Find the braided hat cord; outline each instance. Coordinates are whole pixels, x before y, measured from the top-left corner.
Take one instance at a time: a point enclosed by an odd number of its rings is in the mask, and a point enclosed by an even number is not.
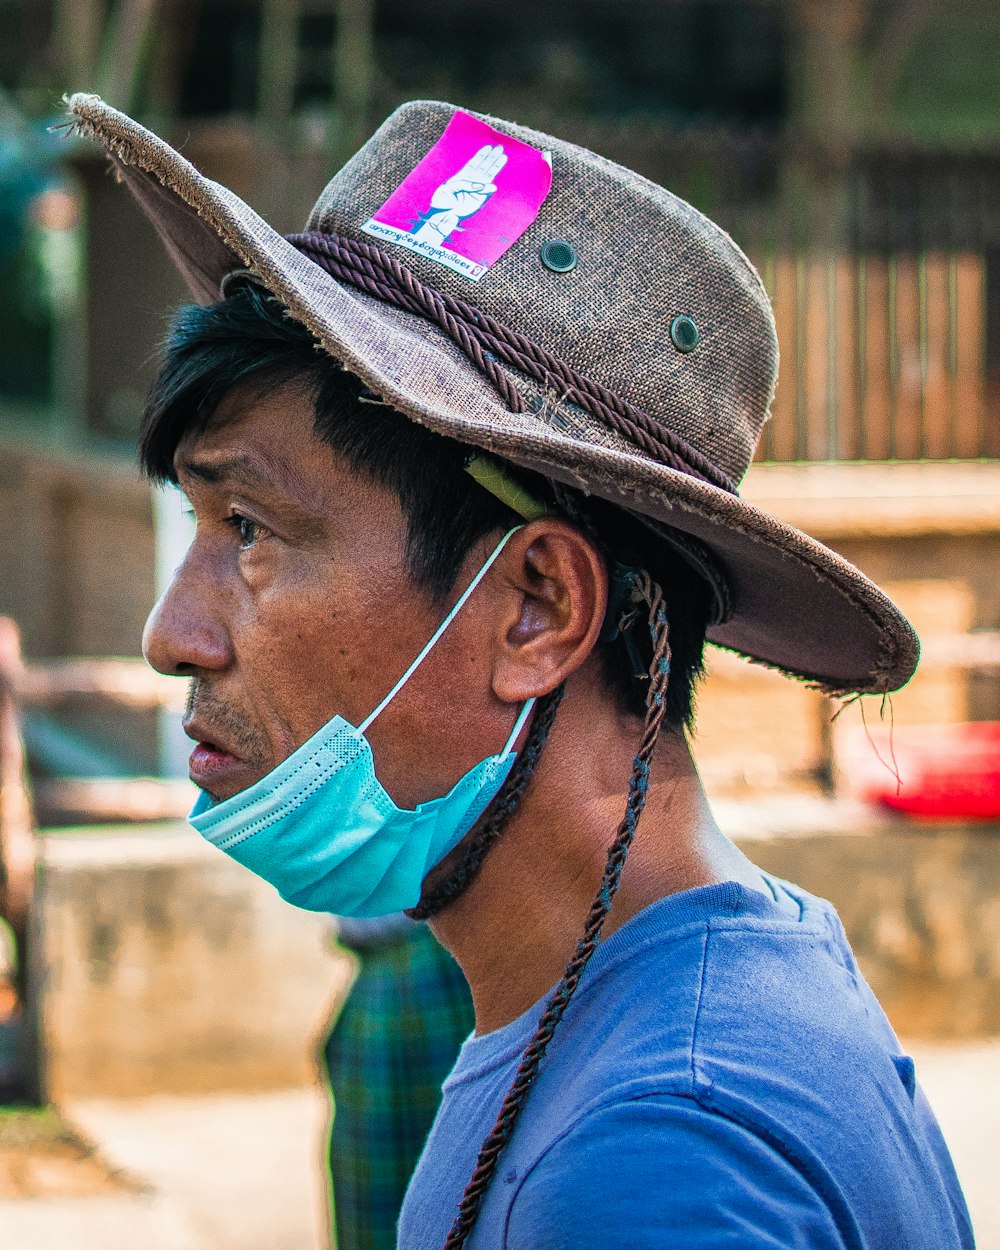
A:
[[[562,399],[584,410],[670,468],[736,494],[736,486],[728,476],[686,440],[610,390],[571,367],[525,335],[466,302],[421,282],[408,267],[368,242],[330,232],[312,231],[285,236],[296,248],[333,277],[379,300],[420,316],[440,327],[493,385],[511,412],[528,413],[529,405],[501,364],[506,364],[544,386],[558,390]]]
[[[524,1051],[516,1075],[504,1099],[494,1125],[482,1144],[475,1168],[463,1194],[455,1221],[446,1240],[444,1250],[461,1250],[475,1225],[485,1193],[496,1170],[498,1158],[509,1140],[548,1045],[567,1008],[601,936],[646,799],[652,757],[665,712],[670,661],[669,632],[662,592],[643,570],[637,576],[637,588],[649,608],[649,626],[654,645],[643,735],[634,759],[625,814],[609,851],[604,872],[581,938],[561,980],[546,1005],[535,1034]]]
[[[472,838],[466,854],[456,868],[437,889],[433,888],[422,896],[417,906],[408,913],[413,919],[426,920],[441,912],[463,893],[476,877],[486,856],[519,806],[522,798],[535,772],[565,690],[564,682],[550,693],[538,699],[532,718],[528,737],[522,749],[518,751],[509,777]]]

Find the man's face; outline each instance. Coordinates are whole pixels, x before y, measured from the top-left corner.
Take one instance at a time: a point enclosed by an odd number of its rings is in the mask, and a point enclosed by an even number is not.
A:
[[[229,798],[263,777],[337,713],[356,725],[377,705],[437,626],[444,612],[415,586],[405,566],[406,521],[394,494],[354,472],[314,435],[312,401],[288,386],[261,399],[249,388],[227,394],[204,433],[183,439],[174,458],[178,479],[194,510],[197,527],[192,547],[146,624],[143,652],[155,669],[193,678],[184,728],[199,744],[191,755],[192,780],[217,798]],[[461,775],[500,745],[510,713],[489,691],[487,604],[471,600],[421,667],[369,731],[381,781],[399,805],[409,807],[448,790]]]

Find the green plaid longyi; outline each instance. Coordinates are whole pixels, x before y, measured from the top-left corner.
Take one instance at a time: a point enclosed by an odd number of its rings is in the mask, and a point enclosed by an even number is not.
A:
[[[423,924],[414,925],[384,946],[363,952],[361,970],[325,1046],[325,1058],[334,1099],[334,1117],[330,1143],[330,1162],[338,1250],[396,1250],[396,1223],[405,1191],[440,1102],[442,1083],[454,1064],[460,1045],[474,1027],[474,1015],[468,986],[459,967]]]

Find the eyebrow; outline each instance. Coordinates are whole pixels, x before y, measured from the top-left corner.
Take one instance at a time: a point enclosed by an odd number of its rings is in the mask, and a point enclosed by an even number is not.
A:
[[[272,491],[276,484],[274,478],[263,471],[250,457],[237,455],[218,459],[193,458],[182,460],[177,466],[178,478],[186,476],[208,484],[235,483],[263,490]]]
[[[252,490],[265,501],[268,507],[279,507],[287,524],[294,519],[301,535],[309,537],[323,537],[323,519],[329,514],[329,507],[324,507],[320,516],[296,488],[296,479],[280,458],[274,462],[265,461],[266,468],[253,456],[238,453],[230,455],[180,457],[176,465],[178,484],[185,493],[184,478],[212,486],[241,487]]]

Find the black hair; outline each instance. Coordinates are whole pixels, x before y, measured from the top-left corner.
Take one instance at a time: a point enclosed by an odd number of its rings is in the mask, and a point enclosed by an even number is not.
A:
[[[205,428],[225,393],[245,385],[261,396],[290,384],[303,389],[313,400],[316,434],[355,471],[396,493],[408,522],[406,564],[417,585],[437,601],[447,599],[471,546],[486,535],[512,527],[520,518],[463,470],[471,448],[433,432],[379,401],[268,294],[249,282],[236,287],[226,299],[207,307],[185,306],[175,314],[165,341],[162,363],[149,395],[140,433],[140,463],[153,481],[176,481],[173,458],[182,437]],[[712,597],[706,582],[687,561],[620,508],[550,484],[545,478],[510,467],[534,495],[558,500],[608,554],[644,568],[665,591],[672,658],[666,697],[666,725],[678,729],[692,725],[694,687],[699,676]],[[624,709],[640,717],[645,713],[649,646],[639,630],[639,656],[619,639],[599,644],[605,678]]]

